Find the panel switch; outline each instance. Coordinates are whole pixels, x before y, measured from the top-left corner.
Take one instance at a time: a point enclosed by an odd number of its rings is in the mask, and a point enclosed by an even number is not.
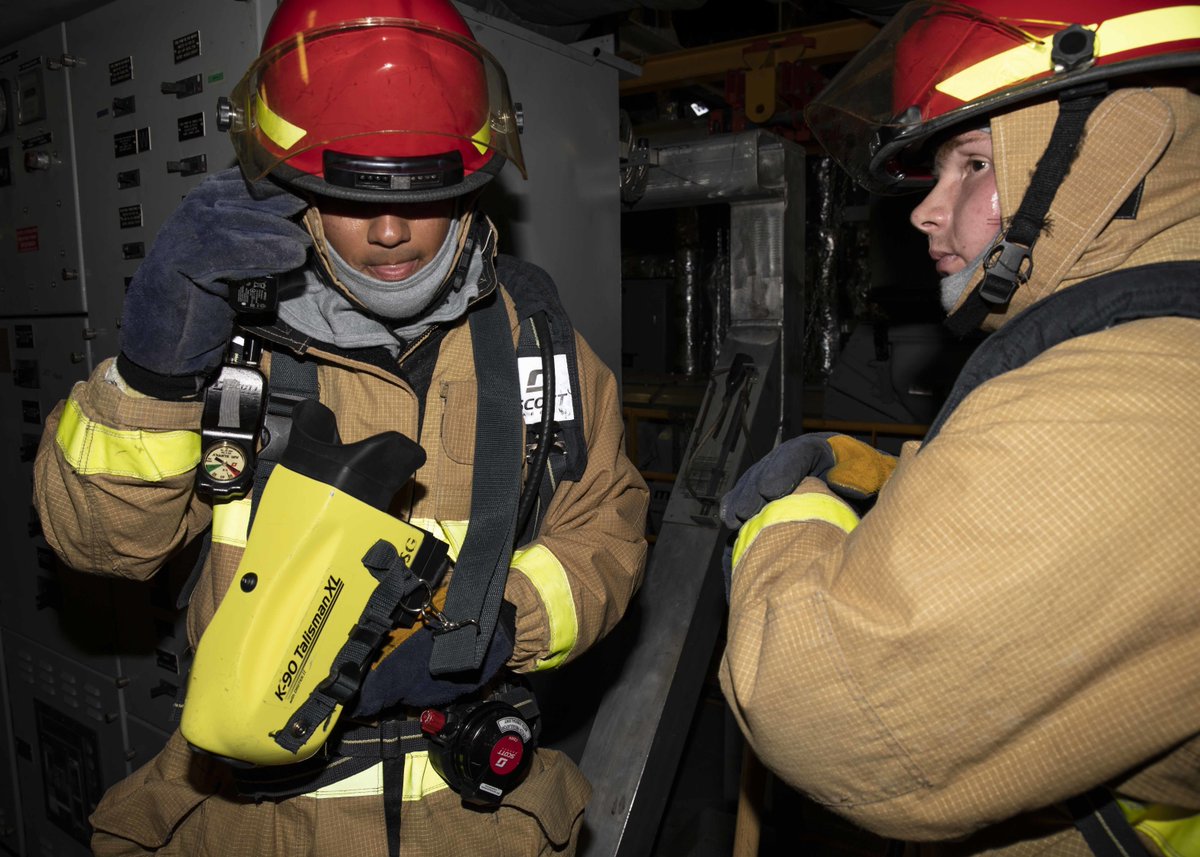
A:
[[[199,93],[203,91],[203,84],[201,74],[195,74],[195,75],[177,80],[173,82],[168,81],[161,84],[161,92],[164,94],[174,94],[178,98],[184,98]]]
[[[31,150],[24,153],[24,168],[27,172],[44,171],[50,169],[53,159],[50,153],[42,150]]]
[[[124,96],[126,97],[115,96],[112,101],[112,113],[113,117],[119,117],[131,114],[136,111],[136,99],[134,95]]]
[[[167,173],[178,173],[182,176],[185,177],[207,172],[207,158],[205,153],[194,156],[177,161],[167,161]]]
[[[59,70],[65,67],[70,68],[81,66],[86,66],[86,60],[81,57],[64,53],[57,58],[48,57],[46,60],[46,67],[50,70]]]

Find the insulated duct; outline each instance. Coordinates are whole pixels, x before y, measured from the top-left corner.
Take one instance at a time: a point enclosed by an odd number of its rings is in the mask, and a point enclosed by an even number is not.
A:
[[[840,350],[840,318],[837,289],[837,264],[841,252],[840,217],[844,201],[839,192],[841,186],[839,169],[830,157],[823,157],[816,160],[812,175],[815,210],[812,234],[814,259],[805,315],[806,326],[805,341],[808,352],[806,369],[809,380],[827,379]]]
[[[675,229],[675,301],[676,345],[675,365],[677,370],[688,377],[696,377],[704,371],[703,358],[704,352],[701,340],[703,303],[701,291],[701,261],[698,211],[693,207],[684,207],[677,210]]]

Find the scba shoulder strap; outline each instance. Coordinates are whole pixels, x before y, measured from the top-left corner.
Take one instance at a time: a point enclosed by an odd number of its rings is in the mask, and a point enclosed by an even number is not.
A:
[[[301,400],[318,400],[317,364],[311,360],[298,360],[287,352],[279,351],[272,355],[271,375],[268,384],[268,391],[264,430],[265,443],[258,456],[258,464],[255,472],[250,520],[252,524],[258,501],[272,470],[279,460],[290,439],[293,409]]]
[[[1113,272],[1075,285],[1046,297],[1022,312],[986,339],[974,352],[961,371],[949,395],[924,438],[923,448],[937,435],[951,414],[974,389],[989,380],[1024,365],[1042,352],[1071,338],[1101,331],[1118,324],[1145,318],[1171,316],[1200,318],[1200,261],[1161,263]]]
[[[460,626],[436,636],[429,672],[436,676],[478,669],[485,657],[499,613],[514,543],[522,545],[536,536],[545,507],[562,479],[579,479],[586,464],[586,445],[580,418],[573,412],[579,389],[574,333],[549,275],[539,267],[507,256],[498,256],[494,274],[513,298],[521,328],[516,355],[512,352],[506,314],[500,297],[469,315],[478,387],[475,457],[469,530],[447,596],[445,614]],[[537,428],[527,428],[528,483],[524,492],[513,491],[520,482],[520,424],[537,421]],[[524,393],[539,390],[541,400],[526,408]],[[519,403],[512,398],[513,382],[519,383],[523,398]],[[567,384],[557,384],[559,362],[564,365]],[[527,517],[536,504],[539,514]],[[565,403],[557,394],[564,389]],[[509,426],[515,416],[515,431]]]
[[[436,634],[429,669],[434,676],[477,669],[482,665],[500,611],[516,529],[521,465],[521,409],[512,394],[512,383],[517,375],[516,355],[512,347],[507,313],[499,293],[494,293],[484,304],[470,311],[469,320],[477,380],[476,425],[469,526],[447,596],[445,612],[454,626]]]

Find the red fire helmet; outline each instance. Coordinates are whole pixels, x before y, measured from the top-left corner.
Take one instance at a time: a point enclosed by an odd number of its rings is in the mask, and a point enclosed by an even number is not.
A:
[[[248,180],[255,182],[266,176],[314,193],[351,200],[413,202],[445,199],[469,193],[490,180],[508,159],[524,174],[517,119],[504,72],[496,60],[476,42],[463,18],[448,0],[283,0],[269,23],[259,58],[252,64],[221,111],[222,124],[228,128],[239,162]]]
[[[1086,4],[1059,0],[973,0],[969,3],[924,0],[903,6],[869,45],[848,63],[805,111],[808,124],[821,144],[861,185],[878,192],[922,184],[929,174],[920,174],[929,138],[970,122],[984,124],[988,115],[1080,85],[1200,63],[1200,6],[1167,4],[1145,0],[1095,0]]]

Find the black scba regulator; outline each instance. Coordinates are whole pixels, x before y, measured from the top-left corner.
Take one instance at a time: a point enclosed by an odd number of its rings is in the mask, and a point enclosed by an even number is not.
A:
[[[535,743],[532,727],[511,704],[494,700],[449,706],[445,710],[429,709],[421,714],[422,730],[432,744],[429,758],[437,773],[467,802],[484,805],[497,804],[524,779],[532,760]]]

